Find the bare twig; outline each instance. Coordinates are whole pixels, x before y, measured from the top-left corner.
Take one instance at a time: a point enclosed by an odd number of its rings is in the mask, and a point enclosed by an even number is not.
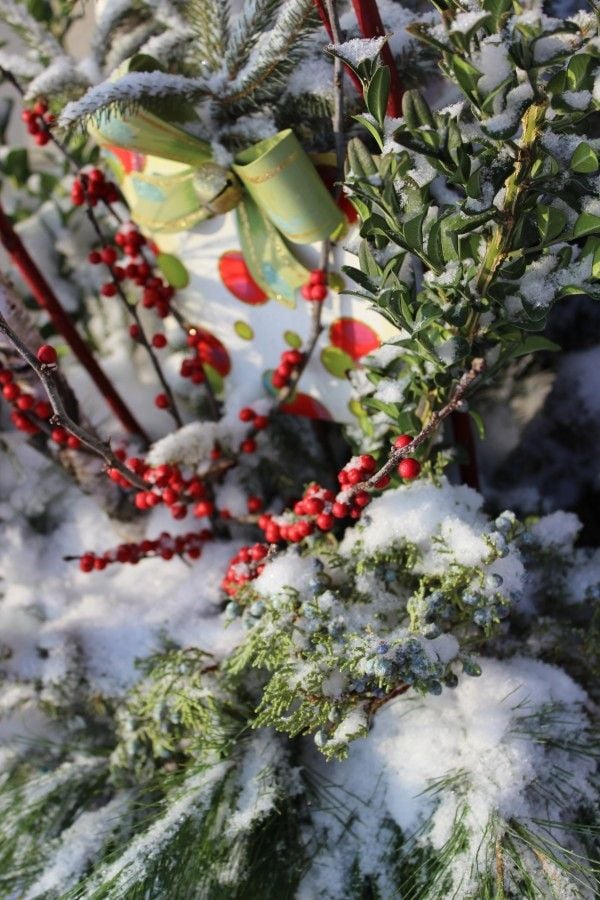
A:
[[[104,442],[95,434],[83,428],[72,420],[66,411],[59,382],[59,373],[55,366],[42,364],[23,342],[7,323],[4,317],[0,313],[0,330],[9,340],[21,356],[37,374],[45,389],[54,413],[53,421],[78,438],[85,445],[105,460],[107,466],[116,469],[133,485],[145,491],[147,487],[145,482],[123,464],[113,452],[109,442]]]
[[[342,177],[345,152],[344,123],[344,67],[341,59],[335,56],[334,61],[334,105],[332,121],[336,151],[336,159],[338,180]],[[333,37],[334,43],[342,43],[343,37],[334,0],[325,0],[325,3]]]
[[[486,368],[486,364],[484,358],[473,358],[470,369],[462,375],[448,403],[439,410],[433,412],[429,420],[411,443],[401,448],[394,448],[385,464],[366,481],[350,486],[343,493],[349,498],[360,491],[377,489],[377,483],[383,478],[390,475],[402,459],[408,457],[420,446],[425,443],[442,422],[456,410],[476,378],[483,374]]]

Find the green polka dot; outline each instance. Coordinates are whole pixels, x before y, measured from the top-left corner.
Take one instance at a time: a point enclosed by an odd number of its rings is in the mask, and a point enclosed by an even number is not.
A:
[[[323,349],[320,358],[323,366],[332,376],[345,380],[347,371],[355,368],[355,363],[352,357],[339,348],[334,346],[330,346]]]
[[[224,382],[222,377],[218,371],[209,364],[204,364],[204,370],[207,378],[214,392],[218,395],[222,394],[224,387]]]
[[[255,337],[254,332],[251,326],[247,323],[240,320],[235,322],[234,329],[237,335],[244,340],[250,341]]]
[[[290,330],[287,330],[284,334],[284,339],[288,346],[298,349],[302,346],[302,338],[297,333]]]

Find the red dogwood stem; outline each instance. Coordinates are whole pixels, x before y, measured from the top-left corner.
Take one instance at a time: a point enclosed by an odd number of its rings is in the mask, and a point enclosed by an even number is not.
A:
[[[386,32],[383,25],[376,0],[351,0],[356,15],[361,33],[364,38],[374,38],[384,36]],[[387,106],[388,115],[399,118],[402,114],[402,100],[403,90],[393,56],[387,42],[381,50],[382,61],[390,70],[390,94]]]
[[[139,435],[146,443],[149,439],[144,431],[90,351],[50,286],[31,257],[0,204],[0,242],[26,282],[34,298],[40,307],[47,311],[55,327],[65,340],[81,364],[86,370],[109,406],[127,431]]]

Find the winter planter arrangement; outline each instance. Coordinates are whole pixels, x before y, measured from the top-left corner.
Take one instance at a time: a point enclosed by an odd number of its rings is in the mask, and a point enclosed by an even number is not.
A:
[[[30,139],[2,148],[0,322],[1,447],[0,490],[0,811],[0,896],[8,898],[297,898],[301,900],[483,898],[595,898],[599,891],[597,689],[600,579],[597,510],[598,313],[594,310],[600,261],[599,35],[597,13],[497,0],[433,3],[314,0],[205,0],[99,4],[88,54],[78,61],[65,51],[77,10],[56,0],[0,1],[3,18],[22,43],[18,53],[0,49],[0,71],[11,97],[2,106],[2,129],[20,114]]]

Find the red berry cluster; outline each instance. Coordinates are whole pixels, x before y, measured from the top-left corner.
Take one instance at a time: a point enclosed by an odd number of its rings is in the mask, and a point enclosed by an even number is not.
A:
[[[197,560],[201,556],[204,543],[213,539],[213,532],[207,529],[196,532],[190,532],[183,535],[173,536],[167,532],[163,532],[158,539],[153,540],[145,539],[139,542],[121,544],[111,550],[106,551],[99,555],[89,551],[78,557],[80,570],[88,574],[94,570],[104,570],[108,565],[116,563],[135,565],[143,559],[159,557],[167,561],[172,559],[175,555],[186,556],[190,559]]]
[[[412,457],[406,457],[400,461],[397,470],[400,477],[406,480],[410,480],[416,478],[420,473],[421,469],[421,465],[417,460]],[[394,442],[395,449],[401,449],[412,443],[413,438],[406,433],[397,437]]]
[[[118,291],[116,282],[130,281],[143,288],[141,303],[144,308],[153,309],[159,318],[164,319],[170,314],[170,303],[175,294],[175,289],[154,273],[152,267],[140,254],[141,249],[146,243],[146,239],[133,223],[125,223],[115,235],[115,246],[108,245],[90,252],[88,258],[91,265],[105,264],[109,268],[112,279],[101,286],[100,293],[106,297],[114,297]],[[160,333],[152,338],[153,345],[158,348],[166,346],[166,338]],[[138,339],[140,334],[138,325],[131,325],[130,334],[133,339]],[[120,258],[119,248],[123,254]]]
[[[87,203],[94,208],[100,200],[107,204],[111,204],[120,200],[121,196],[117,185],[113,182],[106,179],[103,172],[99,168],[93,167],[85,167],[74,181],[71,190],[71,201],[76,206],[82,206]]]
[[[20,115],[27,128],[28,133],[33,136],[36,143],[40,146],[46,145],[50,140],[50,136],[49,127],[55,122],[55,116],[48,112],[48,106],[44,101],[40,100],[35,103],[33,107],[24,109]]]
[[[323,269],[317,269],[310,272],[309,280],[301,289],[301,294],[306,301],[321,302],[326,298],[328,292],[327,283],[327,272]]]
[[[267,556],[269,548],[266,544],[257,543],[252,546],[243,546],[234,557],[230,560],[227,571],[222,581],[221,586],[225,593],[232,597],[242,585],[258,577],[264,568],[264,561]]]
[[[294,350],[287,350],[282,352],[279,363],[272,376],[272,383],[275,388],[279,390],[288,386],[294,372],[305,361],[305,354],[295,348]]]
[[[192,354],[181,362],[180,373],[183,378],[189,378],[193,384],[203,384],[206,380],[206,376],[204,366],[213,362],[214,346],[212,342],[214,340],[209,333],[199,328],[191,328],[188,333],[186,340],[187,345],[192,349]]]
[[[126,467],[146,482],[148,486],[147,490],[138,490],[135,496],[135,506],[141,510],[147,510],[162,504],[167,505],[174,519],[182,519],[187,516],[190,505],[193,505],[193,514],[197,517],[211,516],[215,511],[214,503],[209,499],[206,485],[196,474],[186,478],[177,465],[171,464],[163,464],[153,467],[138,457],[126,458],[122,450],[114,453],[125,462]],[[110,468],[106,471],[109,477],[123,488],[130,488],[131,484],[118,469]]]
[[[10,415],[12,423],[18,430],[30,435],[35,435],[48,428],[41,429],[42,422],[47,422],[54,414],[48,401],[39,400],[31,393],[15,383],[13,374],[9,369],[0,368],[0,384],[2,388],[2,396],[14,407]],[[58,426],[50,429],[49,438],[56,444],[75,450],[81,447],[81,441],[62,427]],[[38,359],[42,350],[47,347],[55,354],[54,349],[44,344],[38,353]]]

